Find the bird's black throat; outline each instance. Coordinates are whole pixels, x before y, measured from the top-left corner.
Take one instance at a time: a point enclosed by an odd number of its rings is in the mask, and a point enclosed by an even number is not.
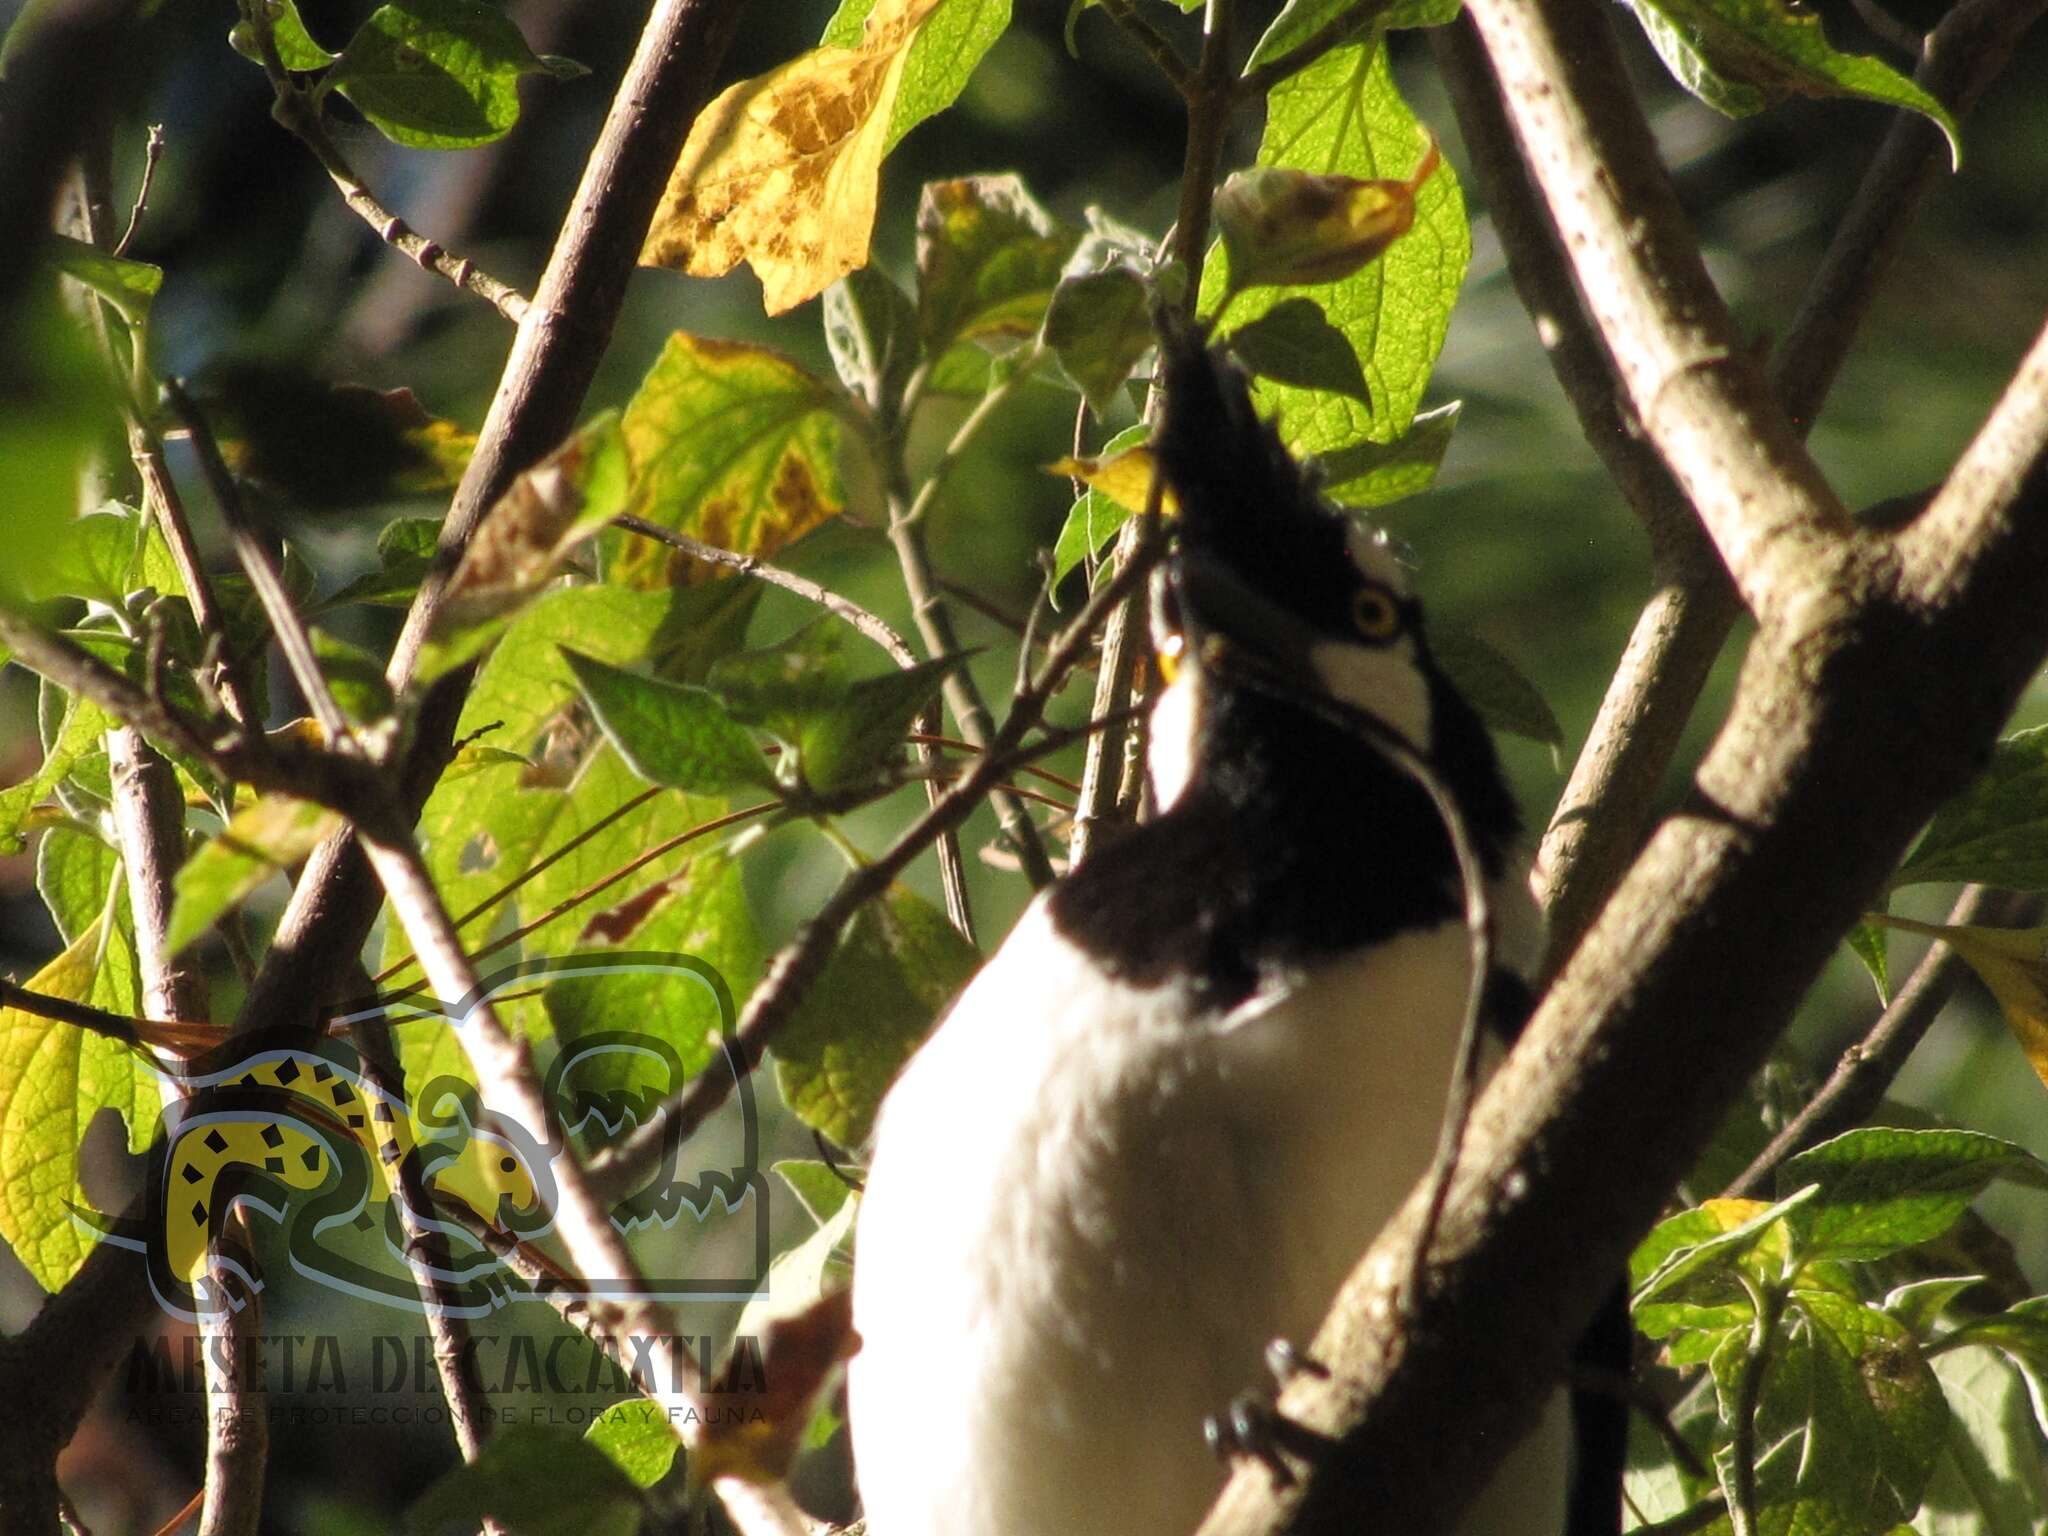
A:
[[[1403,931],[1455,920],[1463,910],[1461,881],[1451,840],[1426,790],[1360,736],[1270,694],[1226,685],[1206,698],[1194,772],[1180,799],[1163,815],[1101,849],[1054,890],[1049,911],[1060,933],[1120,979],[1141,987],[1186,980],[1213,1005],[1227,1007],[1252,992],[1262,973],[1377,943]],[[1435,730],[1430,758],[1465,818],[1489,879],[1498,874],[1520,823],[1484,728],[1453,689],[1428,668]]]

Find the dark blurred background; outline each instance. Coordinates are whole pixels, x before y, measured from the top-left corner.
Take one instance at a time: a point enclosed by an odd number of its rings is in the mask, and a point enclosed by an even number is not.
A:
[[[121,103],[115,143],[117,201],[133,186],[146,124],[162,123],[167,147],[135,249],[167,273],[152,329],[155,368],[205,381],[261,365],[416,394],[430,411],[474,429],[490,397],[510,334],[496,313],[378,245],[299,145],[271,122],[263,75],[225,44],[234,8],[214,0],[168,0],[132,36],[136,90]],[[1515,660],[1546,694],[1567,732],[1565,760],[1523,741],[1506,747],[1532,825],[1543,823],[1647,588],[1644,541],[1585,446],[1501,267],[1499,248],[1469,179],[1475,257],[1431,397],[1464,400],[1464,414],[1435,491],[1386,512],[1384,523],[1412,547],[1431,611],[1477,630]],[[1981,419],[2048,310],[2048,39],[2036,34],[1965,128],[1966,168],[1934,191],[1811,440],[1818,458],[1853,506],[1934,483]],[[1017,0],[1015,20],[953,109],[914,131],[886,165],[874,259],[907,278],[917,191],[927,179],[1012,170],[1054,211],[1077,223],[1092,204],[1156,236],[1171,218],[1182,128],[1177,101],[1098,11],[1080,18],[1078,60],[1061,40],[1068,0]],[[1740,123],[1719,117],[1676,89],[1618,7],[1633,74],[1724,293],[1749,334],[1765,342],[1782,330],[1887,121],[1884,108],[1800,101]],[[593,71],[579,81],[526,80],[521,124],[497,146],[449,155],[396,149],[335,100],[334,134],[372,189],[424,232],[529,292],[645,11],[622,0],[513,0],[505,7],[536,50],[569,55]],[[1032,552],[1050,544],[1067,507],[1067,485],[1037,468],[1068,448],[1072,396],[1027,390],[976,448],[937,514],[932,544],[942,574],[1018,615],[1037,584]],[[277,1529],[376,1530],[453,1455],[443,1431],[277,1425],[271,1515]],[[639,272],[588,410],[623,403],[672,330],[760,340],[829,374],[815,302],[771,321],[749,273],[709,282]],[[2048,1153],[2042,1088],[1982,997],[1970,990],[1921,1049],[1898,1087],[1903,1099]],[[124,1424],[118,1402],[75,1451],[66,1476],[101,1532],[149,1529],[195,1485],[199,1427]],[[818,532],[784,558],[909,627],[886,543],[871,530],[840,526]],[[786,833],[748,861],[765,939],[776,943],[835,876],[836,855]],[[1822,1066],[1867,1025],[1876,1003],[1868,980],[1846,959],[1816,989],[1787,1048],[1792,1062]],[[770,0],[752,6],[724,73],[731,80],[769,68],[813,43],[834,8],[827,0]],[[440,510],[421,500],[325,511],[291,525],[328,580],[363,564],[383,521]],[[26,976],[56,948],[25,856],[0,861],[0,965]],[[0,678],[0,783],[20,779],[36,761],[33,681],[15,668]],[[1394,55],[1411,102],[1463,169],[1455,124],[1418,35],[1401,34]],[[2048,1281],[2048,1228],[2035,1197],[1994,1196],[1987,1209]],[[970,857],[984,937],[999,933],[1026,894],[1016,876]],[[300,0],[314,37],[337,49],[372,6],[368,0]],[[1834,44],[1911,67],[1864,27],[1846,0],[1818,5]],[[34,1305],[25,1278],[0,1255],[0,1323],[18,1328]],[[1686,753],[1696,757],[1724,703],[1739,636],[1699,710]],[[992,646],[983,681],[1000,694],[1011,664],[1001,629],[966,617],[969,641]],[[853,820],[855,840],[877,847],[903,812],[893,805]],[[755,622],[762,642],[793,628],[800,610],[772,597]],[[1895,0],[1897,18],[1917,31],[1940,17],[1935,0]],[[1923,888],[1899,903],[1917,916],[1942,912],[1949,892]],[[1225,163],[1248,160],[1259,125],[1247,115]],[[1248,31],[1263,26],[1278,0],[1245,0]],[[1918,941],[1895,942],[1895,975],[1914,959]],[[985,818],[968,829],[970,855],[993,834]],[[2022,718],[2048,716],[2037,688]],[[379,641],[375,614],[357,638]]]

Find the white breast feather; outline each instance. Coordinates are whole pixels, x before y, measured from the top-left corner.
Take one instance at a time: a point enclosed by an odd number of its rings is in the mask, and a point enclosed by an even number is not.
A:
[[[1211,1502],[1223,1476],[1202,1445],[1200,1421],[1262,1378],[1261,1350],[1275,1336],[1306,1344],[1351,1265],[1425,1168],[1437,1133],[1467,976],[1466,933],[1457,925],[1405,935],[1192,1027],[1185,994],[1115,984],[1056,932],[1041,899],[977,978],[886,1100],[858,1229],[853,1318],[864,1344],[851,1369],[851,1418],[859,1478],[874,1536],[1183,1536]],[[1556,1530],[1562,1510],[1563,1400],[1487,1497],[1496,1526],[1468,1523],[1463,1532]]]

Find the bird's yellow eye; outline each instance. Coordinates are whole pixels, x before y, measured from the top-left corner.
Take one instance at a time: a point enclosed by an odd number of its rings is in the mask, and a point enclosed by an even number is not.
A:
[[[1157,668],[1162,680],[1169,686],[1176,680],[1185,644],[1184,637],[1176,633],[1162,637],[1156,648]]]
[[[1401,629],[1403,620],[1399,605],[1391,594],[1378,585],[1367,585],[1360,588],[1351,598],[1350,613],[1352,624],[1361,637],[1376,642],[1391,640]]]

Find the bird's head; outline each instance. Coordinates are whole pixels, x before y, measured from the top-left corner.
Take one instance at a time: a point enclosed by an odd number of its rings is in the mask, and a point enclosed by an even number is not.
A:
[[[1489,854],[1513,838],[1519,821],[1485,729],[1429,653],[1421,608],[1386,542],[1361,522],[1333,508],[1253,407],[1245,379],[1236,367],[1194,339],[1169,335],[1164,342],[1164,411],[1155,441],[1160,468],[1179,505],[1174,548],[1155,583],[1152,626],[1162,672],[1171,679],[1154,716],[1152,765],[1158,802],[1170,806],[1195,774],[1230,772],[1232,754],[1244,751],[1315,754],[1317,778],[1340,781],[1361,754],[1437,774]]]

